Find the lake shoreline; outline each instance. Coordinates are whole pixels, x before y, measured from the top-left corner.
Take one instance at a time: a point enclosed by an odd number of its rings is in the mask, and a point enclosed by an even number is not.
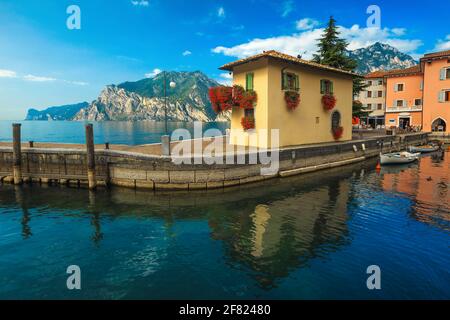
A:
[[[20,168],[20,177],[15,177],[13,148],[0,144],[0,178],[3,183],[32,183],[88,186],[118,186],[139,189],[162,190],[183,190],[218,189],[262,181],[279,177],[284,177],[348,165],[378,156],[381,151],[404,150],[409,146],[427,143],[430,135],[423,133],[416,133],[396,136],[381,136],[346,142],[284,148],[279,150],[279,167],[276,173],[262,174],[265,165],[257,154],[253,154],[247,150],[245,154],[245,164],[227,163],[227,153],[215,156],[223,159],[222,164],[209,164],[211,159],[201,157],[200,164],[198,154],[190,154],[184,157],[191,158],[189,163],[177,164],[174,157],[161,155],[161,144],[133,147],[110,145],[108,149],[96,149],[93,155],[95,159],[95,176],[93,177],[88,167],[86,150],[81,144],[74,148],[64,144],[65,148],[51,148],[52,144],[42,144],[48,148],[29,147],[21,150]],[[203,141],[203,149],[210,143],[212,137]],[[250,163],[253,156],[257,158],[257,163]],[[237,160],[237,155],[233,153],[233,160]],[[193,143],[191,141],[173,143]]]

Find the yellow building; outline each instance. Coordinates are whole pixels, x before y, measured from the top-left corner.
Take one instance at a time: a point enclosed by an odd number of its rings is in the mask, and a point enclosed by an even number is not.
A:
[[[352,125],[353,79],[356,75],[350,72],[315,63],[273,51],[269,51],[233,62],[219,68],[233,73],[233,84],[242,86],[247,90],[254,90],[257,94],[257,102],[254,109],[233,108],[232,114],[230,144],[269,148],[274,145],[271,142],[271,129],[279,129],[279,147],[324,143],[339,141],[347,141],[352,139]],[[300,93],[300,102],[297,108],[289,110],[285,98],[286,92]],[[335,97],[336,101],[335,107],[331,110],[325,110],[322,100],[324,95]],[[254,118],[254,130],[243,130],[242,120],[244,118]]]

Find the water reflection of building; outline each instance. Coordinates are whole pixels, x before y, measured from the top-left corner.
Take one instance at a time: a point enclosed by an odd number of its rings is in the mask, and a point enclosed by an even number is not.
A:
[[[243,264],[250,268],[259,284],[263,287],[269,288],[275,286],[278,279],[288,276],[291,271],[306,264],[312,258],[325,256],[346,243],[347,227],[347,205],[349,197],[349,180],[340,180],[312,189],[288,193],[277,199],[259,204],[250,204],[244,207],[237,208],[234,216],[230,218],[215,215],[210,223],[213,238],[224,242],[227,253],[232,259],[233,263]]]
[[[391,167],[393,168],[383,169],[381,183],[384,190],[389,192],[393,191],[403,193],[411,197],[414,202],[412,213],[415,219],[425,222],[434,224],[436,219],[450,221],[450,193],[449,189],[450,177],[450,167],[449,154],[441,153],[437,153],[432,155],[421,158],[418,170],[403,170],[406,168]]]

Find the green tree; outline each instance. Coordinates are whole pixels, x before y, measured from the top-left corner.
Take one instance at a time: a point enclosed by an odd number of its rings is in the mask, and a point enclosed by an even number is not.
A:
[[[318,52],[313,57],[313,61],[322,64],[341,69],[354,72],[357,66],[357,61],[349,57],[347,50],[348,44],[345,39],[339,37],[340,33],[337,28],[335,19],[331,16],[322,36],[318,41]],[[363,90],[367,87],[362,78],[360,77],[355,77],[353,81],[353,96],[355,97]],[[354,110],[353,115],[358,117],[367,115],[359,104],[354,104]]]

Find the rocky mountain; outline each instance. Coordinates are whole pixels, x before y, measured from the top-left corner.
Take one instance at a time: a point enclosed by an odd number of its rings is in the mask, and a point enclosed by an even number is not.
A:
[[[349,51],[349,56],[356,60],[358,64],[357,72],[363,74],[375,71],[383,70],[404,69],[417,65],[419,63],[410,56],[401,52],[397,49],[387,44],[378,42],[368,47],[359,49],[353,51]]]
[[[51,107],[41,111],[34,109],[29,109],[26,116],[26,120],[40,120],[44,121],[61,120],[70,120],[75,117],[80,110],[89,106],[89,102],[85,102],[77,104]]]
[[[165,120],[164,77],[162,73],[154,77],[145,79],[135,82],[127,82],[117,85],[109,85],[103,90],[95,101],[80,108],[72,115],[63,120],[74,120],[107,121],[124,120],[131,121],[148,120],[161,121]],[[217,116],[211,106],[208,95],[208,88],[220,85],[201,72],[196,72],[167,72],[166,76],[167,82],[176,82],[176,88],[167,87],[167,112],[169,121],[201,121],[205,122],[230,120],[228,116]]]

